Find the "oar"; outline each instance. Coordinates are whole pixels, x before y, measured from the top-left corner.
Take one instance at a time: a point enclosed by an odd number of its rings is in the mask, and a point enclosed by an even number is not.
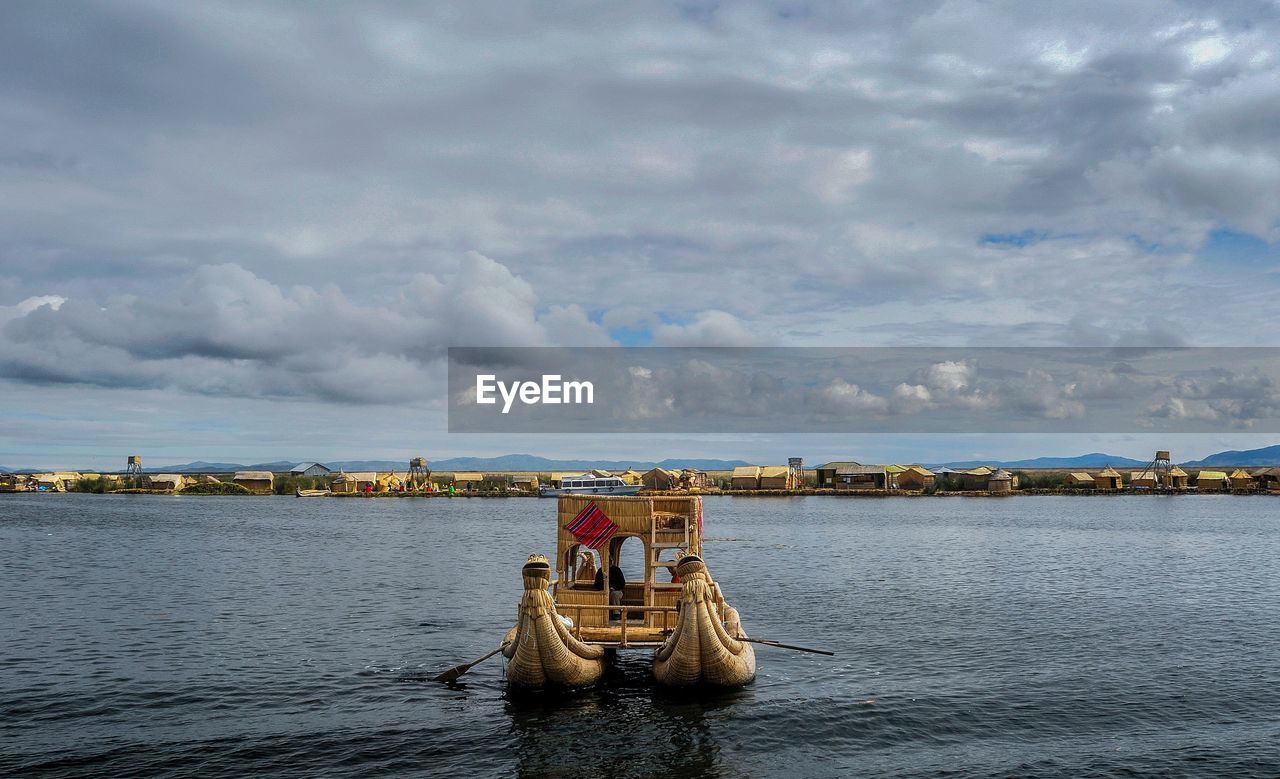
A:
[[[433,681],[447,683],[453,682],[462,675],[468,672],[471,668],[505,649],[509,642],[507,642],[476,660],[469,663],[460,664],[449,669],[433,678]]]
[[[775,641],[764,639],[738,637],[738,640],[779,648],[812,653],[828,656],[835,656],[834,652],[826,650],[817,649],[785,644]]]

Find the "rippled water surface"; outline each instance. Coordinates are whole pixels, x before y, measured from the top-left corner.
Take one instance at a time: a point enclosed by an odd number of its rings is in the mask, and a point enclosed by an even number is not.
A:
[[[557,699],[507,696],[498,658],[480,665],[454,689],[424,681],[422,677],[489,651],[514,620],[522,562],[530,551],[554,552],[554,502],[533,500],[379,500],[59,495],[7,495],[0,505],[0,775],[377,775],[680,776],[1280,776],[1280,498],[1227,496],[980,499],[707,499],[708,564],[753,635],[832,649],[835,659],[757,647],[761,675],[745,690],[717,697],[668,695],[651,687],[645,654],[623,654],[603,686]]]

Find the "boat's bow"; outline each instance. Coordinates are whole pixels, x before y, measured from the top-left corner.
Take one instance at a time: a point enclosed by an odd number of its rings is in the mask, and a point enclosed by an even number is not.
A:
[[[605,654],[603,647],[584,644],[572,635],[556,611],[554,602],[548,591],[551,571],[546,556],[530,555],[522,570],[524,591],[521,599],[517,624],[508,633],[505,640],[509,642],[502,654],[508,659],[507,676],[510,685],[525,688],[538,688],[549,684],[570,687],[583,686],[596,682],[604,672]]]
[[[679,601],[679,613],[673,633],[655,653],[654,672],[657,681],[670,686],[683,687],[702,685],[730,687],[746,684],[754,678],[757,669],[752,645],[738,638],[744,636],[737,611],[724,602],[702,559],[696,555],[690,554],[681,557],[675,569],[683,585]]]

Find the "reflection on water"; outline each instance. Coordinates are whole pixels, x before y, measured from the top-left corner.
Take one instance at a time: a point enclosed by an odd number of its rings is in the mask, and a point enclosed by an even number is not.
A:
[[[752,687],[729,691],[671,691],[656,687],[652,681],[650,652],[619,652],[602,683],[588,690],[539,693],[509,691],[504,695],[504,710],[510,721],[516,745],[521,776],[569,775],[587,777],[647,776],[659,773],[670,776],[715,776],[739,773],[721,766],[721,748],[708,721],[715,719],[731,720],[737,707],[751,705]]]

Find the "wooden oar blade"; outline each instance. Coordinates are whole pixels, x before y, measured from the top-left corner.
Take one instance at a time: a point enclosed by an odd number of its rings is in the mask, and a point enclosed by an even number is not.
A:
[[[455,666],[445,671],[433,678],[434,682],[450,683],[457,680],[460,676],[464,674],[471,668],[472,664],[468,663]]]
[[[810,648],[786,644],[768,639],[746,638],[741,638],[740,640],[772,647],[805,652],[830,656],[835,656],[834,652],[826,650]]]

